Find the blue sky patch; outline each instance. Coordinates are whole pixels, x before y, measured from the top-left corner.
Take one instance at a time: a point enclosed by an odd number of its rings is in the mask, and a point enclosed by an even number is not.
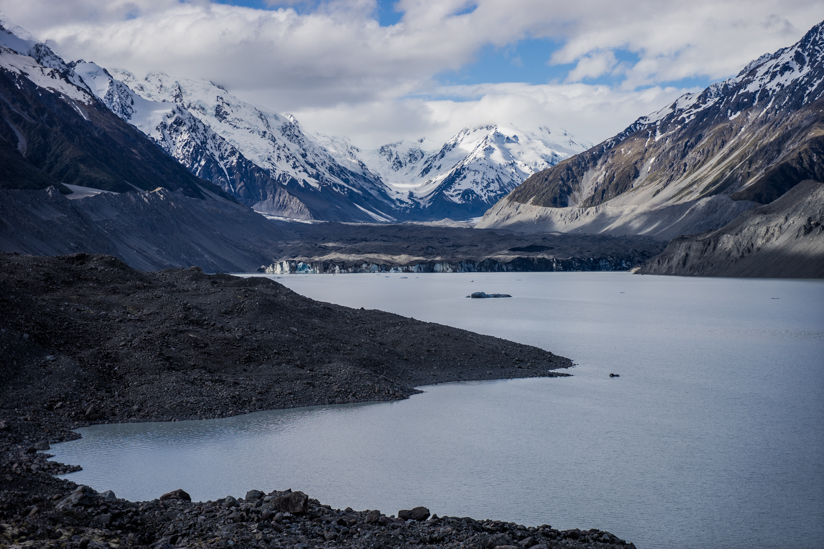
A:
[[[528,38],[503,47],[486,45],[476,54],[475,60],[456,70],[443,72],[435,76],[436,82],[443,86],[517,82],[535,85],[554,83],[565,83],[569,74],[578,63],[551,65],[549,61],[553,53],[563,46],[562,42],[549,39]],[[624,70],[633,67],[640,59],[637,53],[624,49],[612,50],[617,62],[611,71],[596,77],[587,77],[579,80],[587,84],[619,87],[625,78]],[[303,15],[316,11],[325,0],[308,0],[292,4],[288,2],[280,3],[263,0],[211,0],[218,3],[251,8],[272,10],[290,8]],[[400,22],[404,14],[395,9],[398,0],[378,0],[374,16],[381,26],[391,26]],[[714,81],[706,77],[698,75],[676,81],[656,82],[656,85],[686,88],[704,88]],[[453,15],[458,16],[473,12],[478,6],[473,1]]]

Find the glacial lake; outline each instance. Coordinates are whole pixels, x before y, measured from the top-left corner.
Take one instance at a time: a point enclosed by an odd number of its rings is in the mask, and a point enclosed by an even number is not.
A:
[[[152,499],[180,487],[199,500],[242,495],[249,489],[296,489],[337,508],[378,509],[387,514],[422,504],[438,515],[469,516],[560,528],[603,528],[644,548],[819,548],[824,546],[824,281],[756,280],[638,276],[625,273],[464,273],[436,274],[287,275],[273,278],[308,297],[349,306],[380,309],[538,346],[574,360],[573,377],[447,384],[423,388],[426,392],[401,402],[333,406],[266,412],[218,420],[97,426],[81,429],[82,439],[53,446],[54,459],[85,468],[65,477],[134,500]],[[472,291],[511,293],[510,299],[466,299]]]

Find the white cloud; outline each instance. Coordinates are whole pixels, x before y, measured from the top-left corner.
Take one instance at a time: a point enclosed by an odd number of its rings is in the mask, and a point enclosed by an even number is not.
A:
[[[183,77],[208,79],[226,86],[230,91],[275,110],[295,112],[307,128],[329,133],[344,133],[366,143],[380,136],[415,137],[428,131],[443,132],[482,120],[516,123],[515,119],[560,125],[585,139],[599,142],[641,115],[659,108],[680,91],[665,85],[689,77],[722,78],[736,73],[747,61],[797,41],[810,26],[824,19],[824,5],[818,0],[764,0],[738,1],[696,0],[684,3],[637,0],[615,2],[542,0],[399,0],[395,8],[404,15],[397,25],[382,28],[376,20],[377,0],[271,0],[272,11],[213,4],[206,0],[25,0],[0,0],[0,10],[67,58],[93,60],[105,66],[128,68],[136,73],[158,70]],[[436,75],[471,64],[483,47],[508,48],[525,38],[548,38],[561,45],[547,62],[570,67],[565,85],[500,84],[437,90]],[[574,83],[608,74],[622,78],[614,88]],[[617,62],[617,52],[630,52],[637,62]],[[437,92],[440,101],[425,100]]]
[[[614,53],[611,50],[591,53],[579,59],[575,68],[568,73],[567,81],[572,82],[580,81],[586,78],[596,78],[610,72],[618,63]]]
[[[435,90],[439,98],[435,100],[412,99],[375,101],[367,104],[341,104],[330,107],[304,109],[294,112],[304,126],[311,128],[326,127],[325,133],[351,136],[362,146],[373,147],[402,138],[413,139],[425,136],[435,143],[443,142],[463,128],[488,124],[511,124],[518,127],[533,128],[540,126],[565,129],[582,141],[596,143],[624,129],[639,116],[661,108],[692,89],[654,87],[639,91],[616,91],[607,86],[578,84],[535,85],[513,83],[447,87]],[[404,128],[400,136],[398,128]]]

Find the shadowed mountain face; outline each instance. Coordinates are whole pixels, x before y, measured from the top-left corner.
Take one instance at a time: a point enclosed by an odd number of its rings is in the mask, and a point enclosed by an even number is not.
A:
[[[646,223],[665,208],[679,207],[681,213],[714,197],[717,204],[726,204],[712,217],[702,214],[684,218],[678,234],[688,234],[722,226],[743,209],[771,202],[804,179],[824,179],[824,62],[824,22],[813,27],[799,43],[762,57],[744,68],[737,77],[715,84],[698,94],[688,94],[656,113],[640,118],[620,134],[549,169],[532,176],[488,212],[480,226],[528,229],[537,224],[545,229],[640,234],[669,238],[677,234],[657,232],[668,224]],[[563,210],[577,210],[574,218]],[[700,226],[690,227],[691,218]]]

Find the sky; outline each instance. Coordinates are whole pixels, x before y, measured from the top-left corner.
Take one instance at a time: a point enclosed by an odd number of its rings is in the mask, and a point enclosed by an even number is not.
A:
[[[216,82],[237,96],[270,111],[295,114],[305,131],[349,137],[356,146],[369,148],[404,139],[428,138],[431,143],[443,142],[463,128],[486,124],[512,125],[524,129],[540,127],[563,128],[582,142],[597,143],[621,131],[639,117],[660,109],[684,93],[699,91],[713,82],[735,76],[750,60],[797,42],[810,27],[824,20],[824,3],[819,0],[679,1],[641,0],[271,0],[0,0],[0,11],[68,60],[84,59],[111,68],[124,68],[140,76],[152,71]]]

